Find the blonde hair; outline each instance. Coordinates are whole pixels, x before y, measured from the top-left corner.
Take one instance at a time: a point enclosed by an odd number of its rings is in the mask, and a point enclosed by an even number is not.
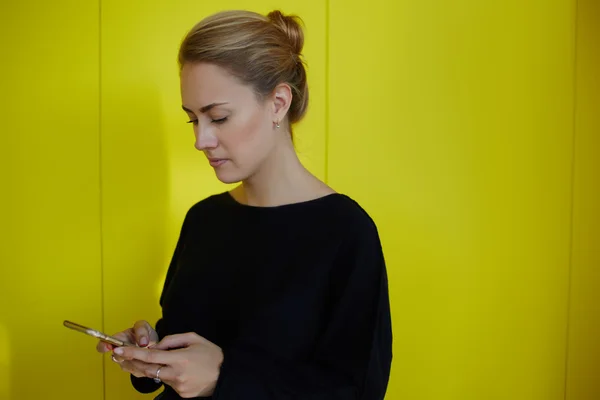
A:
[[[304,62],[302,58],[304,39],[300,18],[294,15],[285,15],[277,10],[271,12],[266,16],[251,11],[233,10],[216,13],[204,19],[195,25],[185,37],[180,46],[178,58],[180,68],[187,63],[208,62],[222,67],[242,82],[253,88],[258,98],[262,99],[271,94],[278,84],[287,83],[292,89],[292,101],[287,115],[291,133],[291,124],[300,121],[306,112],[309,96]]]

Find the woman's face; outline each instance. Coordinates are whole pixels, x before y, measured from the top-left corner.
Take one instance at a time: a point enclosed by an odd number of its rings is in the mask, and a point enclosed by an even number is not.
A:
[[[251,87],[243,84],[221,67],[211,64],[201,63],[187,64],[183,66],[181,73],[181,83],[182,105],[193,124],[195,137],[195,147],[203,152],[214,169],[219,180],[225,183],[239,182],[253,175],[278,143],[278,136],[285,134],[275,128],[275,122],[280,121],[282,111],[276,95],[259,102]]]

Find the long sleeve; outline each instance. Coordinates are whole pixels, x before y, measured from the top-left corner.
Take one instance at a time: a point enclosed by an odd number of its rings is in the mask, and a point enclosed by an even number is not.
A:
[[[258,348],[237,343],[224,350],[224,360],[213,400],[231,400],[245,398],[257,400],[286,399],[321,400],[376,400],[384,398],[389,378],[392,356],[392,332],[386,268],[376,228],[373,224],[361,224],[346,242],[331,274],[331,293],[332,301],[331,314],[311,360],[302,363],[276,359]]]
[[[178,261],[184,246],[184,237],[186,229],[186,221],[188,221],[190,212],[188,211],[181,228],[174,252],[173,252],[163,287],[163,289],[159,303],[162,307],[165,292],[177,268]],[[164,385],[161,383],[155,383],[153,379],[145,377],[139,378],[130,373],[130,378],[133,388],[141,393],[150,393],[154,392]],[[155,325],[155,329],[159,337],[159,341],[163,339],[165,335],[162,328],[163,321],[161,317]]]

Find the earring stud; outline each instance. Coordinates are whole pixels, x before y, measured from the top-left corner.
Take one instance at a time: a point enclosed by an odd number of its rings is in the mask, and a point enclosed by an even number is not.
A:
[[[279,129],[280,127],[280,126],[279,122],[276,122],[276,128]]]

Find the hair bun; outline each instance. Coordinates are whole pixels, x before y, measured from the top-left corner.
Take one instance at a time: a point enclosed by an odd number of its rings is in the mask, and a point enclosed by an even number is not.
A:
[[[285,15],[278,10],[275,10],[270,12],[267,16],[272,23],[279,29],[283,31],[287,36],[291,47],[294,53],[298,55],[302,53],[304,42],[304,37],[301,25],[302,21],[298,16],[292,15]]]

